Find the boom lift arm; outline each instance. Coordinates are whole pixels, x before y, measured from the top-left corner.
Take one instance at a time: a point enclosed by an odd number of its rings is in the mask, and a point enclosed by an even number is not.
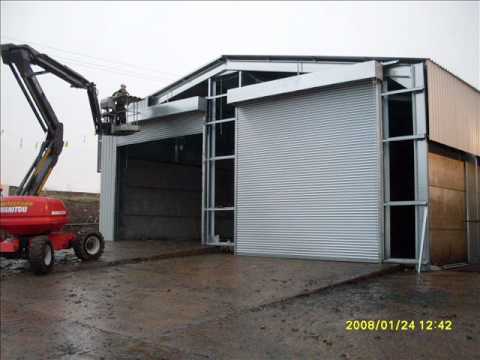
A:
[[[90,105],[96,135],[112,135],[112,117],[105,117],[106,121],[102,123],[102,115],[98,101],[96,85],[68,67],[26,45],[5,44],[1,46],[2,61],[9,66],[34,113],[42,129],[46,134],[46,138],[42,145],[38,154],[29,170],[16,191],[16,195],[38,195],[54,167],[63,148],[63,125],[58,119],[43,91],[37,78],[38,75],[50,73],[62,79],[75,88],[86,89]],[[32,65],[40,67],[42,71],[36,72],[32,69]],[[133,131],[123,133],[119,131],[116,135],[127,135]]]

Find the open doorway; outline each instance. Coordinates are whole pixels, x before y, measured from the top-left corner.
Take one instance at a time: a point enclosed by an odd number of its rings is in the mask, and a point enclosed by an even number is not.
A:
[[[118,147],[117,174],[116,225],[116,240],[150,240],[201,241],[202,167],[202,135],[198,134]]]

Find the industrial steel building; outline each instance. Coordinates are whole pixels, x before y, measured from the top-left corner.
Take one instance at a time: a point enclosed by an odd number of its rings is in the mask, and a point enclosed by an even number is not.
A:
[[[439,265],[480,261],[480,173],[480,92],[429,59],[411,58],[319,57],[301,56],[237,56],[223,56],[130,107],[128,120],[140,125],[141,131],[126,137],[104,137],[101,141],[101,195],[100,228],[107,240],[195,240],[211,246],[231,246],[238,255],[277,256],[349,261],[413,263],[422,259],[423,264]]]

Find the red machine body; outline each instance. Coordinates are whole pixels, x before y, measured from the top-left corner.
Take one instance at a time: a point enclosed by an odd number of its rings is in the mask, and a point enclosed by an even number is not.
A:
[[[10,258],[19,258],[28,259],[35,274],[45,274],[51,271],[54,263],[54,251],[72,248],[78,258],[84,261],[97,260],[102,254],[105,246],[103,236],[98,232],[91,232],[83,234],[84,235],[61,231],[68,222],[68,213],[62,201],[54,198],[31,196],[13,196],[0,199],[0,256]]]
[[[19,251],[21,246],[19,238],[22,237],[42,234],[46,234],[55,250],[67,249],[71,246],[71,242],[77,237],[72,233],[59,232],[68,221],[68,213],[63,202],[60,200],[46,197],[28,196],[12,196],[3,198],[0,200],[0,227],[14,238],[0,239],[0,253],[15,253]]]
[[[11,196],[3,198],[0,203],[0,227],[15,236],[19,236],[36,235],[60,230],[69,221],[67,211],[64,204],[61,200],[46,197],[28,196]]]

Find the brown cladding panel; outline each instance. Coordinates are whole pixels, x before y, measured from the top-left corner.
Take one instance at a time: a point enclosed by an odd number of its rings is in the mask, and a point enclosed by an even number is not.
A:
[[[475,159],[471,158],[466,163],[466,205],[467,211],[466,215],[467,223],[466,222],[469,248],[469,263],[480,263],[480,169],[476,164]]]
[[[444,230],[465,230],[465,193],[460,191],[430,186],[430,205],[431,210],[430,212],[431,216],[430,227],[433,229]]]
[[[464,162],[441,155],[430,152],[428,153],[429,160],[429,185],[449,189],[453,189],[465,192],[465,171]]]
[[[431,253],[432,265],[441,265],[464,262],[466,261],[467,253],[467,246],[464,231],[454,230],[440,230],[430,229],[431,237],[434,241],[432,241]]]
[[[466,216],[465,211],[465,168],[464,161],[429,152],[429,182],[430,204],[430,228],[431,250],[431,262],[435,265],[442,265],[452,263],[465,262],[467,259],[467,249],[465,220]]]

